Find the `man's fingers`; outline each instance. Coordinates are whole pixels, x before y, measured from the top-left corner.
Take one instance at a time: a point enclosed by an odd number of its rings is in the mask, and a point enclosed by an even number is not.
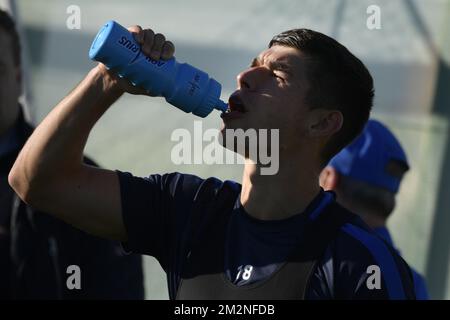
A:
[[[143,41],[143,33],[142,35],[143,30],[142,30],[141,26],[137,25],[135,25],[128,28],[126,29],[129,31],[133,34],[136,41],[141,44]]]
[[[150,53],[151,58],[155,60],[159,60],[161,56],[163,47],[166,40],[164,35],[160,33],[159,33],[154,36],[154,38],[153,45],[151,51],[151,55]]]
[[[165,60],[171,59],[174,54],[175,50],[175,48],[174,44],[170,41],[166,41],[164,44],[162,51],[161,58]]]
[[[128,28],[128,29],[133,35],[135,39],[141,46],[142,51],[145,55],[150,57],[155,60],[159,60],[161,58],[167,60],[173,57],[175,50],[175,46],[171,41],[167,41],[164,35],[160,33],[155,34],[153,30],[149,29],[142,29],[142,27],[138,25],[135,25]]]
[[[145,55],[150,56],[152,51],[152,49],[154,42],[155,35],[152,29],[146,29],[144,30],[143,31],[144,38],[143,41],[142,50]]]

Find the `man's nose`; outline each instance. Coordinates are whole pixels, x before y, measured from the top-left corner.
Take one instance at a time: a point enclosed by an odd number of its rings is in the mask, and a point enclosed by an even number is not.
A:
[[[259,67],[252,67],[247,69],[243,71],[237,75],[237,83],[238,89],[254,90],[258,88],[258,87],[264,80],[267,76],[268,71],[266,68],[258,66]]]

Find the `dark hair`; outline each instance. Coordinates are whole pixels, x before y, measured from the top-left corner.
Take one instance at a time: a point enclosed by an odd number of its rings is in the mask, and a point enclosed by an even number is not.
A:
[[[342,128],[330,139],[322,151],[322,157],[325,165],[331,158],[360,134],[364,127],[369,117],[373,102],[374,93],[373,80],[369,72],[362,62],[345,47],[333,39],[321,33],[307,29],[294,29],[276,35],[269,43],[269,48],[275,45],[281,45],[296,48],[308,57],[306,72],[310,87],[307,92],[305,103],[313,109],[319,108],[334,109],[338,110],[342,113],[344,120]]]
[[[14,61],[17,67],[21,64],[21,48],[19,35],[17,31],[15,23],[11,16],[5,11],[0,9],[0,28],[6,31],[9,35],[11,40],[13,53],[13,54]]]

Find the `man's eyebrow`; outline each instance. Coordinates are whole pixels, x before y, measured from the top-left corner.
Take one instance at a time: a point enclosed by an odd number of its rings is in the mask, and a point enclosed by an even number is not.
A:
[[[269,61],[269,65],[271,69],[276,70],[282,71],[290,75],[292,75],[292,68],[289,64],[279,61]]]

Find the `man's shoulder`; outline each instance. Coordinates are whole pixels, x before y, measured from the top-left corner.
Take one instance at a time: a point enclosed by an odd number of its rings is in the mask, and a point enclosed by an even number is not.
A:
[[[419,272],[412,268],[411,268],[416,296],[417,300],[428,300],[429,296],[427,287],[425,279]]]
[[[150,195],[158,195],[159,198],[176,203],[178,207],[181,205],[189,206],[199,198],[204,202],[209,202],[219,200],[224,198],[231,194],[237,194],[240,190],[240,184],[228,180],[224,181],[216,177],[203,178],[193,174],[174,172],[159,174],[153,174],[143,177],[135,176],[128,172],[123,172],[116,169],[121,187],[121,197],[124,202],[136,203],[143,199],[148,199]],[[124,201],[131,198],[134,201]],[[219,198],[218,195],[225,196]]]
[[[222,180],[216,177],[210,176],[212,177],[205,178],[192,174],[176,172],[169,172],[171,173],[159,174],[152,174],[144,178],[146,180],[152,183],[160,185],[162,188],[166,189],[172,193],[185,192],[192,194],[196,197],[207,195],[215,196],[227,189],[231,189],[236,191],[240,191],[241,185],[233,180]],[[124,173],[119,171],[120,175]],[[125,173],[126,174],[130,175],[129,173]]]

